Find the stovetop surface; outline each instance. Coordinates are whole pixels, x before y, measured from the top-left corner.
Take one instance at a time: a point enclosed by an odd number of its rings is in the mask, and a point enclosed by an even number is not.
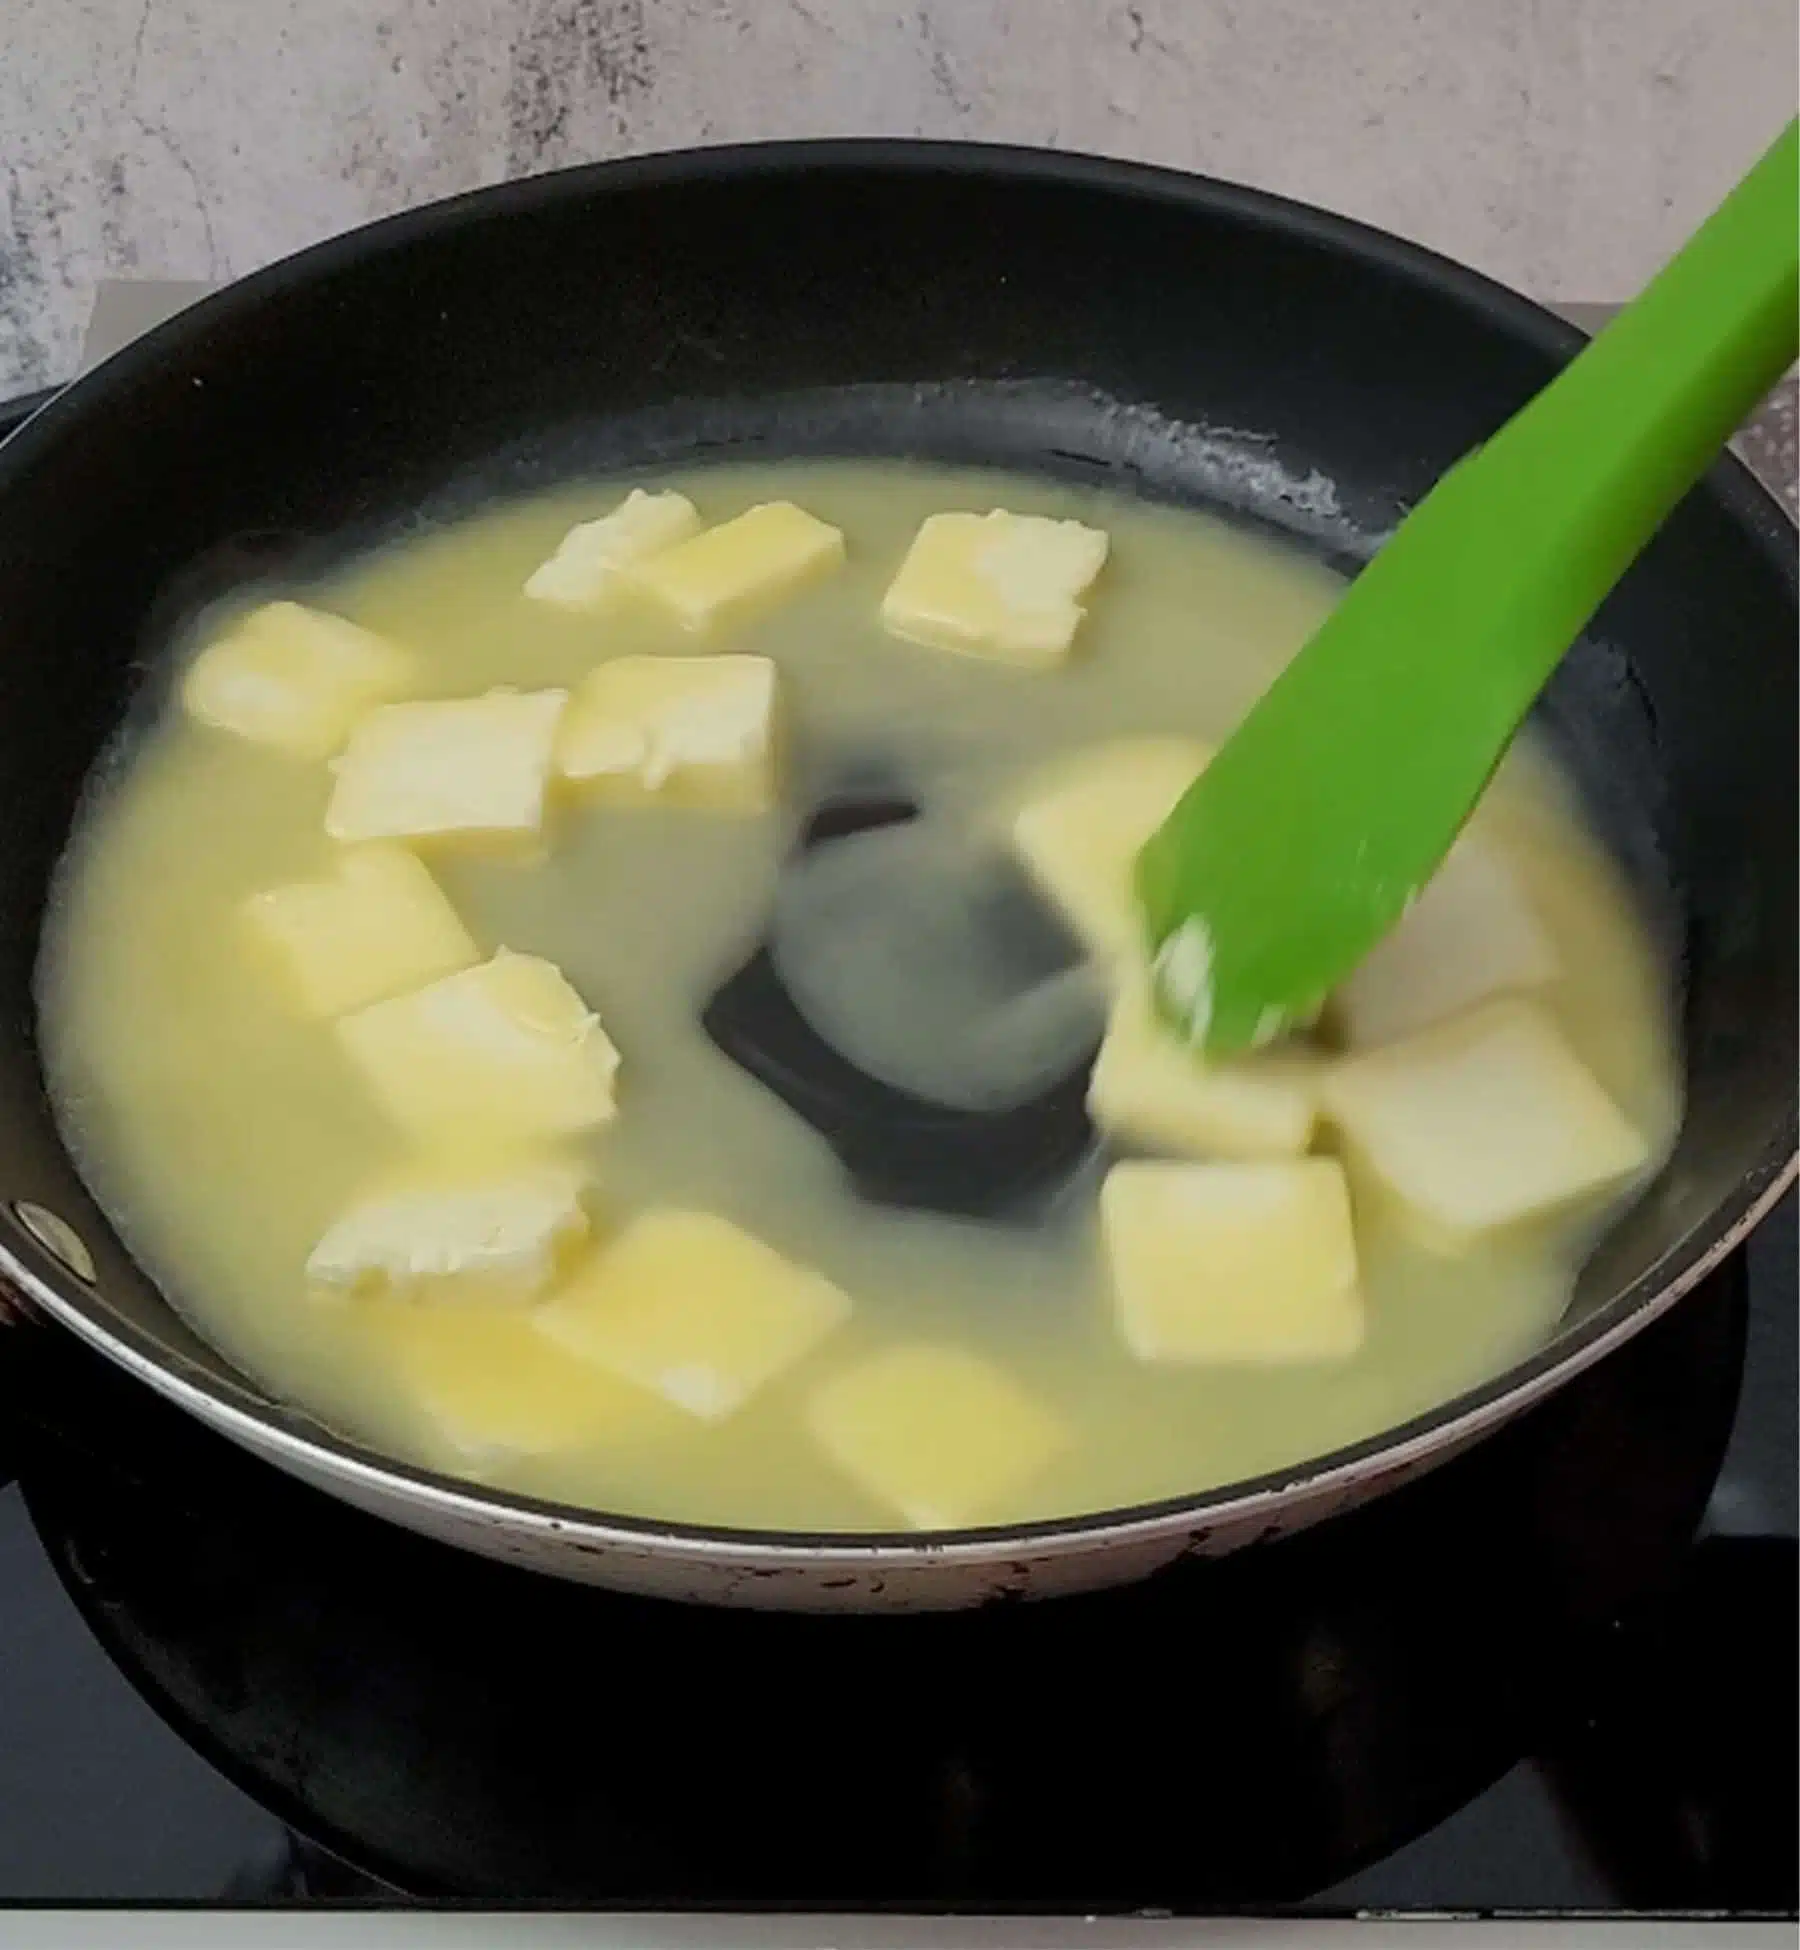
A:
[[[701,1611],[583,1590],[468,1558],[341,1508],[236,1451],[50,1328],[0,1329],[0,1902],[373,1903],[474,1899],[667,1907],[1703,1911],[1792,1913],[1800,1896],[1795,1212],[1791,1197],[1739,1257],[1635,1341],[1513,1426],[1424,1480],[1307,1534],[1110,1594],[940,1618],[801,1618]],[[1769,466],[1791,507],[1791,400]]]

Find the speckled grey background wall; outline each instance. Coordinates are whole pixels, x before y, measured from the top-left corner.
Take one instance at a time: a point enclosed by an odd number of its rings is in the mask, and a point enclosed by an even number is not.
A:
[[[501,178],[630,150],[793,134],[879,132],[1006,139],[1145,156],[1275,188],[1411,234],[1544,297],[1616,298],[1637,284],[1793,111],[1798,46],[1792,0],[885,0],[0,0],[0,393],[69,373],[96,281],[107,276],[231,277],[328,233],[415,201]]]

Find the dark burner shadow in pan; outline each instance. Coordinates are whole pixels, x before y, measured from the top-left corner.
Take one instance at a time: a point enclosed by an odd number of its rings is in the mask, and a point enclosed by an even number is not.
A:
[[[1021,1105],[995,1110],[966,1109],[934,1102],[885,1084],[855,1065],[814,1029],[791,997],[765,939],[743,966],[717,990],[701,1019],[716,1047],[776,1095],[826,1141],[862,1196],[878,1204],[977,1218],[1000,1218],[1027,1211],[1078,1164],[1094,1141],[1085,1101],[1093,1054],[1049,1088]],[[830,796],[819,804],[800,836],[801,855],[821,845],[918,817],[918,803],[890,792]]]

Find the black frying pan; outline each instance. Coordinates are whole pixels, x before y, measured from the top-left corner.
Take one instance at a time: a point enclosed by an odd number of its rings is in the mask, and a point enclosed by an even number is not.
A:
[[[53,1126],[34,1042],[31,979],[45,889],[87,768],[177,622],[251,574],[303,578],[406,524],[556,479],[715,454],[903,454],[1008,464],[1216,506],[1288,531],[1347,562],[1571,355],[1578,335],[1534,306],[1430,254],[1346,222],[1239,189],[1130,165],[961,145],[839,143],[709,151],[600,166],[487,191],[391,220],[273,267],[154,332],[61,396],[0,450],[0,628],[9,685],[0,750],[9,821],[0,882],[0,1267],[32,1302],[194,1413],[297,1474],[413,1527],[578,1578],[717,1600],[789,1605],[950,1604],[1125,1579],[1188,1550],[1218,1551],[1320,1519],[1471,1442],[1640,1329],[1737,1243],[1794,1174],[1796,812],[1794,537],[1781,512],[1735,463],[1723,463],[1681,507],[1558,674],[1542,715],[1637,890],[1680,988],[1689,1111],[1671,1163],[1593,1259],[1554,1342],[1494,1382],[1392,1433],[1283,1476],[1145,1508],[932,1539],[734,1532],[599,1516],[463,1485],[361,1449],[268,1397],[186,1329],[127,1255],[70,1166]],[[1253,483],[1317,474],[1331,497],[1262,495]]]

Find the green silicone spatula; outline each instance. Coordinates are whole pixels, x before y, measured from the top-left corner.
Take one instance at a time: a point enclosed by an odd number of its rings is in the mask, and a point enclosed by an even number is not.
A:
[[[1136,876],[1165,1011],[1195,1044],[1217,1053],[1253,1046],[1308,1016],[1392,924],[1440,863],[1537,695],[1589,616],[1753,406],[1795,358],[1800,235],[1800,123],[1793,124],[1659,276],[1540,394],[1441,481],[1408,516],[1142,849]]]

